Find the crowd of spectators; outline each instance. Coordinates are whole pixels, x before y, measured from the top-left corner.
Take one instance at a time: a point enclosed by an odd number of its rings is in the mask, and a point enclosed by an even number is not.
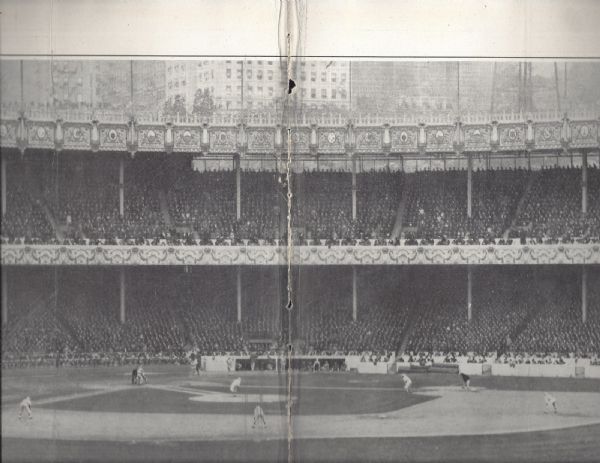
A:
[[[382,171],[378,172],[372,171],[357,175],[357,217],[358,221],[357,228],[360,237],[364,237],[374,239],[389,238],[395,224],[403,190],[404,173],[400,172]]]
[[[27,244],[44,243],[51,241],[55,235],[41,204],[38,198],[33,194],[28,177],[23,165],[11,164],[14,168],[6,178],[6,203],[7,207],[5,215],[2,217],[1,234],[5,240],[23,242]]]
[[[433,271],[428,283],[434,280],[436,284],[419,288],[419,302],[420,310],[407,346],[409,351],[444,352],[460,352],[464,353],[473,351],[481,353],[496,351],[506,348],[506,342],[525,321],[528,315],[539,304],[543,294],[543,290],[535,279],[531,268],[507,268],[473,270],[472,303],[471,309],[472,318],[468,321],[467,288],[466,270],[444,269]]]
[[[236,213],[235,196],[235,176],[232,171],[198,172],[188,168],[180,168],[174,182],[170,186],[167,194],[171,219],[177,226],[185,226],[196,231],[200,237],[207,240],[212,238],[227,237],[233,237]]]
[[[352,179],[350,173],[333,171],[324,172],[316,171],[308,171],[293,176],[293,194],[292,219],[295,227],[300,227],[304,229],[304,238],[311,240],[330,239],[336,240],[355,237],[355,225],[352,220]]]
[[[352,271],[347,268],[332,268],[322,268],[298,269],[295,304],[300,308],[293,313],[294,333],[304,344],[304,351],[357,352],[370,351],[377,353],[399,349],[408,322],[412,296],[405,270],[396,268],[376,271],[365,269],[357,269],[357,295],[356,320],[353,315],[352,286]]]
[[[548,168],[536,173],[530,192],[524,200],[524,204],[516,220],[517,225],[523,234],[541,240],[548,238],[568,240],[581,237],[597,239],[600,235],[600,204],[598,200],[600,196],[600,170],[596,167],[589,166],[588,171],[588,213],[583,215],[581,206],[582,200],[582,177],[581,168]],[[518,236],[518,229],[513,234]]]
[[[257,243],[261,239],[270,242],[282,238],[287,229],[287,187],[284,176],[275,172],[245,171],[241,177],[241,219],[237,228],[236,233],[239,237],[250,240],[251,243]]]
[[[353,315],[352,269],[338,267],[296,268],[292,311],[286,309],[286,285],[277,268],[247,269],[242,272],[242,313],[239,322],[237,314],[237,270],[231,267],[167,268],[132,269],[125,272],[125,321],[120,321],[119,272],[112,269],[15,269],[8,280],[9,290],[8,323],[3,329],[2,343],[3,355],[70,353],[79,356],[92,353],[113,358],[116,353],[182,357],[182,352],[197,351],[204,355],[220,352],[250,352],[254,340],[273,345],[287,343],[289,333],[299,352],[370,353],[374,356],[405,352],[417,359],[428,358],[425,353],[443,353],[450,358],[470,354],[482,358],[493,351],[500,359],[544,357],[551,353],[585,355],[600,352],[600,269],[591,266],[588,271],[588,298],[587,321],[581,321],[581,275],[578,269],[533,266],[515,268],[481,267],[473,273],[472,320],[467,320],[466,271],[442,267],[420,268],[359,268],[356,274],[357,288],[356,319]]]
[[[557,352],[561,353],[570,352],[583,353],[600,351],[600,301],[598,287],[600,283],[600,272],[588,270],[588,289],[587,322],[582,322],[581,295],[581,274],[580,269],[566,269],[559,272],[548,272],[544,277],[544,290],[540,295],[540,303],[535,315],[514,340],[511,350],[518,352],[536,353],[541,352]]]
[[[252,244],[285,242],[287,233],[286,176],[276,172],[244,170],[240,176],[240,219],[236,210],[236,174],[234,170],[200,171],[192,169],[189,158],[179,157],[167,158],[141,154],[124,161],[124,201],[121,215],[119,199],[119,158],[111,155],[90,154],[89,159],[62,153],[54,157],[10,162],[7,189],[7,213],[2,222],[3,241],[56,242],[56,237],[64,237],[68,243],[189,244]],[[508,237],[542,241],[598,240],[600,235],[600,171],[595,167],[588,167],[588,214],[581,214],[581,168],[555,168],[531,171],[521,169],[477,170],[473,173],[472,216],[467,217],[467,172],[463,170],[403,172],[379,171],[357,173],[356,179],[356,216],[353,220],[352,201],[353,189],[351,173],[343,171],[307,171],[294,173],[292,177],[292,223],[295,242],[339,244],[418,244],[470,244],[508,242]],[[392,237],[397,218],[403,227]],[[52,229],[48,214],[53,216],[57,231]]]
[[[463,170],[437,171],[423,171],[415,173],[406,195],[406,216],[404,222],[407,229],[414,236],[427,239],[492,239],[501,238],[510,225],[520,199],[526,186],[529,172],[524,170],[490,170],[477,170],[473,174],[472,203],[472,214],[470,219],[467,214],[467,172]]]

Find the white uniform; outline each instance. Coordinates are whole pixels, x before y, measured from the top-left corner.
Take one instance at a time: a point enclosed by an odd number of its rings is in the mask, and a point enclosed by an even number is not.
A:
[[[404,384],[404,390],[407,392],[409,392],[412,385],[412,381],[411,380],[407,375],[403,374],[402,377]]]
[[[241,385],[241,377],[238,377],[231,383],[230,390],[232,393],[236,393],[239,389]]]
[[[556,398],[551,395],[552,394],[546,393],[544,395],[546,412],[548,410],[555,412],[553,413],[557,413],[556,402]]]
[[[262,407],[258,404],[257,404],[254,410],[254,414],[253,423],[252,427],[254,428],[259,421],[261,421],[264,428],[265,426],[266,428],[266,424]]]
[[[142,367],[140,366],[137,371],[137,376],[139,384],[141,384],[142,380],[143,380],[144,383],[147,383],[147,379],[144,373],[144,371]]]
[[[20,404],[20,408],[18,418],[21,419],[22,417],[23,411],[27,411],[30,420],[31,418],[32,420],[32,414],[31,407],[32,405],[30,397],[26,397],[26,398],[22,400]]]

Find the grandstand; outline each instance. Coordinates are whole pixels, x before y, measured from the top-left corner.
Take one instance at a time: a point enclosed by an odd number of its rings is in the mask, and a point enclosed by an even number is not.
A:
[[[240,214],[236,217],[236,175],[233,170],[200,172],[191,168],[190,161],[145,155],[126,160],[95,154],[89,155],[65,153],[58,156],[42,152],[32,158],[6,153],[7,197],[2,232],[2,243],[86,244],[139,242],[147,244],[159,240],[176,245],[214,244],[229,240],[259,245],[259,240],[285,239],[282,174],[277,172],[240,171]],[[467,170],[430,170],[408,173],[387,170],[355,173],[356,189],[352,187],[353,173],[306,171],[295,174],[293,180],[294,207],[292,220],[299,233],[293,238],[299,242],[326,240],[336,241],[405,239],[440,240],[491,240],[523,237],[527,239],[598,242],[600,235],[600,213],[597,200],[590,201],[586,213],[581,213],[581,167],[548,167],[538,171],[509,168],[475,170],[472,175],[472,215],[467,214]],[[600,194],[600,171],[595,163],[587,169],[587,197],[596,199]],[[125,164],[121,214],[119,202],[119,163]],[[353,190],[357,195],[353,206]]]
[[[191,349],[203,354],[277,351],[292,342],[297,353],[371,352],[380,355],[426,352],[490,353],[555,353],[584,356],[598,354],[598,267],[600,235],[600,177],[596,120],[540,117],[523,120],[508,116],[505,122],[397,127],[371,120],[350,124],[299,127],[310,143],[295,147],[292,172],[279,160],[284,141],[279,128],[257,126],[219,127],[186,121],[184,125],[138,125],[132,120],[114,124],[29,120],[24,116],[3,119],[2,181],[3,360],[31,354],[53,358],[63,352],[82,355],[134,352],[182,359]],[[290,267],[277,256],[282,245],[295,249]],[[87,149],[68,147],[81,132],[89,134]],[[238,140],[224,148],[212,143],[224,135]],[[291,237],[287,228],[287,193],[291,193]],[[292,310],[286,310],[288,285],[292,288]],[[187,146],[194,133],[205,143]],[[391,260],[374,260],[370,248]],[[79,268],[81,258],[99,268]],[[117,261],[105,253],[112,249],[121,254]],[[487,259],[468,257],[484,251]],[[148,145],[149,140],[163,140],[162,145]],[[209,266],[197,253],[211,257]]]
[[[582,305],[582,275],[569,266],[533,266],[433,267],[322,267],[300,266],[291,270],[295,309],[287,320],[285,287],[288,281],[286,267],[183,266],[82,269],[69,267],[6,267],[3,359],[25,354],[56,355],[57,350],[80,354],[125,352],[168,353],[179,359],[192,348],[209,355],[215,352],[249,352],[258,338],[275,351],[290,339],[300,352],[479,352],[555,352],[584,355],[598,352],[598,267],[583,267],[589,294]],[[23,155],[5,148],[2,159],[7,181],[2,236],[3,247],[40,246],[75,246],[212,247],[275,246],[286,242],[284,174],[274,171],[240,170],[198,171],[186,155],[137,154],[134,158],[110,154],[28,151]],[[477,169],[472,174],[472,217],[468,217],[467,170],[428,170],[407,172],[385,169],[360,172],[306,170],[293,175],[293,244],[297,247],[381,247],[402,249],[413,246],[463,246],[488,245],[511,248],[521,244],[548,246],[554,243],[587,245],[595,255],[600,233],[599,222],[600,172],[596,164],[587,167],[588,212],[579,212],[582,168],[566,167]],[[238,174],[242,194],[235,193]],[[114,297],[107,299],[106,287]]]

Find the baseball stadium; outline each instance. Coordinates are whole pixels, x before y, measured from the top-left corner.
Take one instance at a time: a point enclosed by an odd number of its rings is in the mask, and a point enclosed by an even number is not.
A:
[[[598,63],[477,62],[398,62],[301,61],[293,93],[276,60],[21,60],[3,58],[0,133],[2,189],[2,459],[7,462],[168,461],[478,461],[598,461],[600,443],[600,95],[593,83],[600,70]],[[377,85],[392,76],[398,81],[393,91]]]

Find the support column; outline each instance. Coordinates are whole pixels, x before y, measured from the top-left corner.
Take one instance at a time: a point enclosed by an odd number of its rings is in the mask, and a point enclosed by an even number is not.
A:
[[[588,210],[588,164],[587,153],[585,150],[582,154],[582,213],[587,214]]]
[[[352,318],[355,322],[357,319],[357,267],[353,265],[352,270],[353,270],[352,277],[353,275],[352,282],[353,295],[352,304]]]
[[[6,326],[8,322],[8,290],[7,275],[8,267],[5,266],[2,270],[1,275],[1,290],[2,322],[2,327]]]
[[[126,321],[126,302],[125,295],[126,297],[125,275],[125,268],[121,266],[120,271],[120,286],[119,290],[120,298],[120,314],[119,319],[121,324],[124,324]]]
[[[585,323],[587,322],[587,285],[588,275],[587,266],[584,265],[582,268],[582,291],[581,298],[582,318],[582,322]]]
[[[121,156],[119,166],[119,213],[122,218],[124,214],[124,158]]]
[[[467,270],[467,302],[468,320],[470,321],[472,318],[472,267],[468,265]]]
[[[59,271],[59,267],[55,265],[54,270],[54,298],[53,302],[54,306],[54,312],[55,314],[58,308],[59,298],[59,277],[58,273]]]
[[[356,158],[354,155],[352,158],[352,220],[355,221],[357,217],[357,196],[356,173]]]
[[[0,159],[1,167],[1,207],[2,217],[4,217],[6,213],[7,207],[6,196],[7,192],[6,181],[6,160],[4,155]]]
[[[241,218],[241,177],[240,158],[238,154],[234,160],[236,180],[236,219],[239,221]]]
[[[237,266],[237,271],[237,321],[240,322],[242,321],[242,277],[241,273],[242,271],[241,266]]]
[[[471,153],[468,153],[467,158],[467,173],[468,177],[467,180],[467,214],[468,218],[472,218],[472,157]]]

